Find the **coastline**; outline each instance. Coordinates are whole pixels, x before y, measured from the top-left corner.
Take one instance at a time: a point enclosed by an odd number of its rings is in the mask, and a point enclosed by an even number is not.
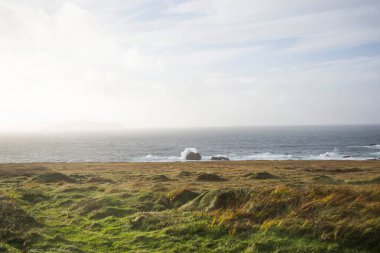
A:
[[[280,184],[285,182],[288,184],[305,184],[311,181],[313,177],[320,175],[327,175],[342,180],[348,181],[366,179],[369,177],[380,176],[380,160],[374,160],[278,160],[274,161],[266,160],[257,160],[253,161],[191,161],[169,162],[66,162],[20,163],[0,163],[0,179],[9,176],[21,176],[24,174],[28,177],[55,171],[71,174],[87,175],[94,173],[118,181],[117,174],[129,173],[135,176],[132,181],[136,180],[140,182],[140,186],[151,183],[147,178],[153,175],[164,174],[173,180],[166,183],[169,187],[178,184],[197,185],[197,181],[188,179],[182,180],[176,176],[179,172],[185,170],[194,173],[216,173],[229,179],[222,184],[215,182],[210,186],[219,187],[236,187],[241,186],[250,187],[252,182],[241,181],[241,174],[264,171],[280,175],[280,180],[268,183],[275,184]],[[266,182],[255,182],[255,185],[259,185]]]

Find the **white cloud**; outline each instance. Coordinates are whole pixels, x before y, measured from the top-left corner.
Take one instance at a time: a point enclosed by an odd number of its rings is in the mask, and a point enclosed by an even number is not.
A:
[[[220,125],[350,123],[380,123],[375,119],[367,116],[379,110],[380,106],[375,95],[379,92],[378,56],[360,55],[350,56],[350,49],[380,43],[379,18],[380,4],[376,1],[327,1],[309,2],[294,0],[285,2],[271,1],[228,1],[198,0],[178,2],[174,1],[68,1],[14,1],[0,0],[0,130],[19,130],[38,129],[65,121],[118,122],[128,127],[195,126]],[[339,59],[334,60],[335,50],[348,50]],[[313,60],[313,54],[326,54],[326,60]],[[287,63],[289,58],[303,58]]]

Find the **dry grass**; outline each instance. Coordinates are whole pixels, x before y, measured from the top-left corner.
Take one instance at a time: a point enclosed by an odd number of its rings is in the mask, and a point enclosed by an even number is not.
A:
[[[69,252],[96,252],[100,249],[104,252],[202,252],[252,252],[272,252],[279,249],[283,252],[341,252],[380,252],[380,161],[231,161],[224,162],[127,163],[58,163],[0,164],[0,248],[13,252],[34,248],[43,251],[65,250]],[[183,239],[186,243],[178,244]]]
[[[145,188],[151,185],[151,178],[158,175],[163,175],[174,180],[171,182],[167,182],[166,185],[171,186],[186,184],[190,184],[196,187],[200,185],[200,188],[212,188],[219,184],[229,188],[250,186],[257,185],[275,185],[279,182],[273,181],[255,181],[245,180],[243,176],[249,173],[267,172],[277,176],[281,179],[281,182],[292,184],[301,184],[310,183],[314,177],[322,175],[328,176],[336,180],[366,180],[380,176],[380,161],[229,161],[227,162],[185,162],[163,163],[43,163],[21,164],[0,164],[0,178],[29,177],[45,173],[58,172],[63,173],[69,176],[94,176],[113,180],[116,184],[129,183],[138,183],[137,188]],[[216,174],[229,180],[220,183],[216,182],[209,185],[198,182],[195,178],[202,173]],[[177,176],[185,171],[188,176]]]

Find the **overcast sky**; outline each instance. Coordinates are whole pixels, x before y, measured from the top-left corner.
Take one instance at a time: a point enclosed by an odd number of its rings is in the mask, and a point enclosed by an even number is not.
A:
[[[86,0],[0,0],[0,131],[25,131],[51,128],[110,128],[226,126],[380,123],[380,0],[324,0],[316,1],[294,0],[194,0],[184,1],[164,0],[114,1]]]

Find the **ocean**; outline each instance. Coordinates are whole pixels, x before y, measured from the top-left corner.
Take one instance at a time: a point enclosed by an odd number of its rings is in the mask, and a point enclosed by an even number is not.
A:
[[[211,156],[220,154],[226,156],[231,160],[351,160],[380,159],[380,125],[365,125],[361,126],[315,126],[269,127],[212,128],[156,130],[90,133],[55,133],[33,134],[0,134],[0,163],[27,162],[123,162],[127,161],[138,162],[151,162],[182,161],[181,152],[186,148],[196,148],[202,156],[202,160],[210,160]]]

